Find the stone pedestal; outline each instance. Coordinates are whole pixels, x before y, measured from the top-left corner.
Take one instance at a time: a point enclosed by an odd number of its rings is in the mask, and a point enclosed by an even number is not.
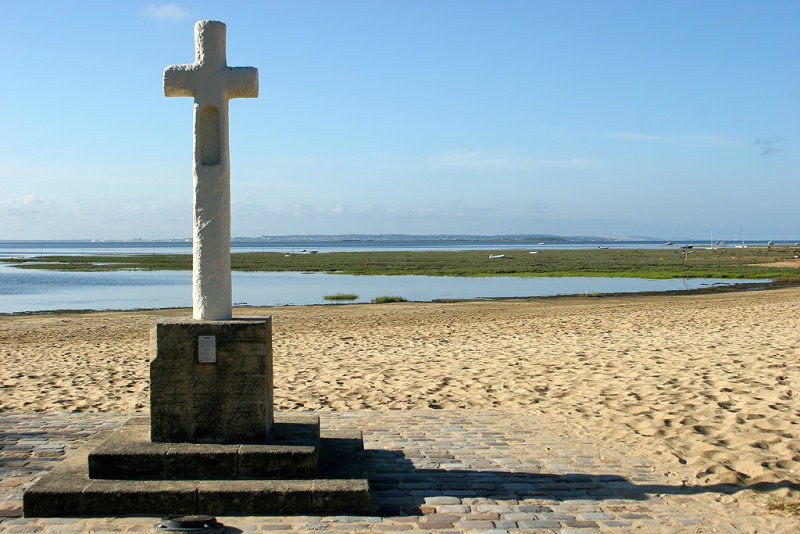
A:
[[[150,391],[151,403],[151,441],[157,442],[235,443],[262,442],[267,439],[273,417],[272,379],[271,317],[211,321],[204,321],[181,318],[160,320],[151,329]]]
[[[56,517],[60,516],[210,514],[215,515],[370,514],[370,500],[365,453],[361,431],[320,431],[319,416],[307,413],[273,414],[271,331],[271,318],[198,321],[186,318],[161,320],[151,330],[151,417],[134,417],[100,444],[93,443],[72,454],[25,492],[22,511],[26,517]]]
[[[103,442],[77,450],[26,491],[23,498],[24,517],[37,517],[201,514],[224,515],[367,515],[371,512],[365,453],[361,431],[319,431],[319,417],[313,414],[282,414],[278,413],[269,439],[260,445],[169,443],[153,443],[148,438],[148,417],[134,417]]]

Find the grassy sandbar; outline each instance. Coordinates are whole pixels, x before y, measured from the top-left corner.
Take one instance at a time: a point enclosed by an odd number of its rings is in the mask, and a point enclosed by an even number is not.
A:
[[[318,272],[363,275],[497,276],[590,276],[629,277],[655,279],[680,278],[795,278],[800,274],[800,247],[775,247],[771,249],[761,248],[704,250],[697,249],[688,254],[676,250],[654,249],[621,249],[547,250],[531,255],[528,250],[434,251],[341,252],[300,255],[287,255],[276,252],[232,253],[232,269],[238,271],[269,271]],[[191,254],[178,255],[84,256],[45,256],[21,259],[0,259],[19,268],[67,271],[109,271],[126,269],[143,270],[190,270],[192,261]],[[505,255],[491,260],[490,255]]]

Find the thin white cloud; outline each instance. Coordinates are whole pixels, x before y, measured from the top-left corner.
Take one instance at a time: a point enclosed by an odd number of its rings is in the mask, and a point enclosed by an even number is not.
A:
[[[0,210],[7,210],[18,212],[24,212],[24,210],[37,210],[46,205],[46,203],[32,194],[23,194],[22,196],[16,197],[12,197],[0,198]]]
[[[147,17],[159,20],[181,21],[189,18],[190,14],[189,10],[176,4],[171,3],[158,5],[151,4],[145,7],[142,14]]]
[[[53,175],[54,171],[50,169],[35,167],[13,166],[0,166],[0,176],[13,178],[26,177],[40,177]]]
[[[658,136],[638,133],[626,132],[610,132],[606,134],[607,137],[624,139],[659,142],[673,142],[677,139],[664,136]]]
[[[441,158],[445,164],[453,166],[480,167],[507,167],[515,164],[513,157],[507,154],[497,153],[489,153],[474,151],[469,152],[446,153]]]
[[[605,132],[599,135],[609,138],[669,144],[675,144],[691,146],[700,146],[725,145],[736,144],[732,139],[716,135],[689,134],[685,135],[667,136],[646,134],[635,132],[623,132],[616,131],[612,132]]]
[[[441,162],[448,166],[482,168],[528,169],[548,167],[553,168],[586,168],[594,166],[596,162],[590,159],[584,158],[550,159],[541,159],[518,155],[511,153],[474,151],[467,151],[463,152],[452,152],[436,157]]]
[[[298,204],[294,204],[290,209],[290,214],[297,216],[301,216],[309,214],[315,211],[313,207],[306,205]]]
[[[567,158],[569,159],[557,160],[547,160],[541,159],[532,161],[530,166],[535,167],[548,167],[571,168],[587,168],[597,166],[597,161],[587,158]]]

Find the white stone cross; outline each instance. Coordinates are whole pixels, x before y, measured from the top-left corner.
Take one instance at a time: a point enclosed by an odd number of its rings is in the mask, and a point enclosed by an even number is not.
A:
[[[166,96],[194,96],[193,177],[193,318],[205,320],[231,320],[232,306],[230,252],[230,172],[228,116],[228,100],[232,98],[256,98],[258,94],[258,70],[252,67],[228,67],[226,60],[226,25],[217,21],[198,21],[195,26],[195,63],[169,66],[164,71],[164,92]]]

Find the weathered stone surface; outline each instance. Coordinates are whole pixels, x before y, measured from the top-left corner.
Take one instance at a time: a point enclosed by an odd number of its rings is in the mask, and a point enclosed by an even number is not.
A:
[[[307,514],[313,512],[312,503],[313,483],[307,480],[243,480],[225,481],[203,481],[198,483],[198,510],[213,510],[213,515],[266,515],[289,514]]]
[[[25,492],[23,496],[23,511],[25,517],[44,517],[77,516],[81,515],[82,491],[89,483],[87,464],[89,448],[85,447],[76,451],[58,464],[48,473]]]
[[[226,25],[218,21],[198,21],[195,26],[195,46],[196,58],[194,63],[167,67],[163,74],[164,95],[194,97],[193,224],[193,318],[207,320],[226,320],[231,318],[232,304],[230,254],[230,171],[228,101],[233,98],[256,98],[258,94],[258,70],[252,67],[228,67],[226,56]]]
[[[172,445],[165,458],[165,478],[172,479],[216,479],[237,478],[238,472],[238,445],[199,444],[182,443]]]
[[[196,484],[190,481],[167,481],[157,480],[135,481],[101,480],[90,480],[81,493],[80,515],[109,516],[127,514],[142,514],[157,515],[197,513],[196,498]]]
[[[186,318],[165,319],[157,322],[151,330],[150,394],[151,398],[151,438],[152,442],[263,443],[267,438],[272,421],[273,404],[272,395],[272,370],[271,317],[216,321],[197,321]],[[198,363],[198,340],[200,335],[214,335],[216,342],[216,363]]]
[[[152,443],[149,438],[149,426],[145,417],[135,418],[121,427],[88,455],[89,477],[94,478],[127,479],[223,479],[314,478],[317,470],[319,439],[319,417],[313,414],[288,414],[276,414],[269,440],[263,444],[200,444],[181,442],[170,442]]]
[[[115,431],[102,443],[88,455],[89,478],[111,478],[122,479],[145,478],[164,478],[166,474],[165,458],[171,445],[167,443],[150,443],[149,436],[149,425],[138,424],[138,420],[147,420],[147,418],[134,418]],[[142,443],[148,443],[149,447],[143,447]]]
[[[313,481],[313,490],[312,513],[322,515],[330,515],[341,514],[343,509],[352,514],[362,514],[366,515],[370,513],[370,500],[368,479],[318,479]]]
[[[157,515],[203,513],[215,515],[279,515],[302,514],[333,515],[370,513],[370,495],[366,472],[366,461],[360,431],[330,432],[322,431],[319,441],[320,456],[325,458],[315,476],[301,479],[169,480],[152,480],[90,479],[88,475],[89,447],[83,448],[64,460],[26,492],[24,498],[25,517],[51,517],[96,515],[115,516],[133,514]],[[168,444],[175,447],[188,446],[201,457],[208,448],[230,450],[239,446],[220,444]],[[147,429],[144,425],[127,425],[127,435],[136,435],[130,428]],[[282,445],[289,448],[299,448],[299,445]]]
[[[296,478],[313,478],[317,469],[317,446],[279,445],[256,445],[244,444],[239,447],[237,477],[242,478],[262,479],[271,477],[291,479]]]

